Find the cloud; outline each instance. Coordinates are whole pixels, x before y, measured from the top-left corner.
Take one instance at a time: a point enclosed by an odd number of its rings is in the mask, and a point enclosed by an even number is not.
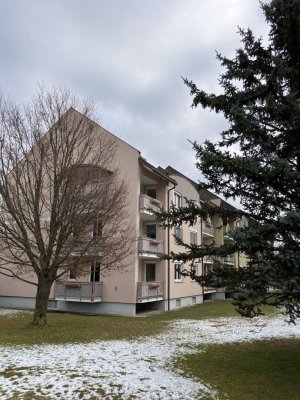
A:
[[[251,0],[191,0],[187,1],[179,0],[63,0],[25,0],[0,0],[0,88],[17,100],[26,100],[34,92],[37,82],[64,85],[80,96],[94,98],[98,104],[103,126],[134,146],[154,165],[166,166],[170,164],[195,179],[200,175],[194,166],[195,160],[189,139],[201,142],[208,138],[215,140],[224,125],[224,119],[206,111],[190,109],[192,100],[187,87],[183,84],[181,76],[194,80],[203,89],[212,92],[219,90],[217,80],[220,68],[215,58],[215,49],[231,57],[240,45],[236,26],[252,27],[257,36],[266,35],[267,29],[258,2]]]

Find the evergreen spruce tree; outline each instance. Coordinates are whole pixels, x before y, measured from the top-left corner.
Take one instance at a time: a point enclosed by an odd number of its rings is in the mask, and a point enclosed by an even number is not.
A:
[[[216,54],[224,69],[219,81],[223,91],[220,95],[206,93],[189,80],[185,79],[193,97],[193,107],[201,106],[224,115],[229,124],[228,129],[222,132],[218,143],[205,142],[202,146],[194,142],[197,160],[197,167],[205,178],[205,183],[200,183],[199,188],[209,188],[226,198],[240,198],[243,211],[221,210],[216,208],[210,212],[221,213],[225,224],[228,218],[247,218],[248,226],[235,229],[232,234],[232,244],[224,246],[186,246],[188,254],[171,254],[172,259],[193,260],[208,254],[220,257],[235,252],[243,252],[249,257],[247,268],[234,268],[221,262],[215,264],[214,271],[206,276],[197,276],[196,281],[205,286],[223,287],[235,294],[239,313],[251,317],[261,312],[260,305],[269,302],[283,308],[293,322],[299,317],[300,283],[300,210],[300,15],[300,0],[274,0],[261,6],[270,28],[268,45],[264,45],[261,39],[256,39],[250,29],[240,31],[242,46],[232,59]],[[188,207],[161,214],[159,218],[168,226],[184,222],[193,222],[197,216],[203,216],[206,212],[189,202]]]

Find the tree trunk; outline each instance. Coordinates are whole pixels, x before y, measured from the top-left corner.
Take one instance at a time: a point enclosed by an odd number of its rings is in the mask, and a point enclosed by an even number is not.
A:
[[[52,284],[53,284],[53,280],[48,277],[39,276],[38,281],[38,285],[36,297],[36,302],[33,320],[30,324],[30,326],[37,327],[43,327],[47,326],[47,313],[48,301]]]

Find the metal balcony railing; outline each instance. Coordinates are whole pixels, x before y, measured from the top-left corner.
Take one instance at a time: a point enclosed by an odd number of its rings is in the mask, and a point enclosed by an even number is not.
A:
[[[88,235],[83,235],[74,243],[67,243],[63,248],[63,252],[69,254],[70,257],[78,257],[82,258],[94,256],[101,256],[101,252],[97,243],[97,241],[92,238]]]
[[[138,241],[138,253],[141,254],[150,254],[159,255],[164,253],[164,242],[156,239],[146,238],[139,238]]]
[[[235,264],[235,257],[233,256],[226,256],[228,257],[224,257],[224,263],[233,264]]]
[[[151,212],[150,208],[151,209],[154,211],[160,211],[163,207],[163,203],[158,200],[151,197],[147,195],[143,194],[142,193],[139,197],[139,210],[142,212],[152,213]]]
[[[56,300],[72,301],[85,302],[98,302],[102,300],[103,282],[88,282],[66,281],[56,281],[55,284],[54,295]]]
[[[215,227],[210,224],[204,221],[202,221],[202,234],[208,236],[214,236],[215,232]]]
[[[203,263],[212,264],[214,262],[214,258],[211,256],[204,256],[203,259]]]
[[[164,282],[154,281],[150,282],[138,282],[137,285],[137,302],[142,302],[160,300],[163,298],[164,294]]]

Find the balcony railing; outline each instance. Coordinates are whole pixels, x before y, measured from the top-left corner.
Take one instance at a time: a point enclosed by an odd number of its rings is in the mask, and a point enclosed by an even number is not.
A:
[[[214,260],[212,256],[204,256],[203,259],[203,263],[206,263],[211,264],[215,261]]]
[[[100,302],[102,299],[103,286],[103,282],[89,282],[55,281],[55,288],[54,295],[56,300],[72,301],[81,302]]]
[[[157,211],[157,212],[161,210],[163,206],[163,203],[158,200],[148,196],[144,194],[141,194],[139,197],[139,208],[140,212],[144,212],[152,214],[150,209],[152,209],[153,211]]]
[[[153,281],[151,282],[138,282],[137,285],[137,302],[145,302],[159,300],[163,299],[164,293],[164,282]]]
[[[209,293],[216,292],[216,288],[210,287],[204,287],[204,293]]]
[[[69,254],[70,257],[74,257],[74,258],[78,257],[83,258],[87,257],[88,258],[92,256],[101,256],[101,251],[99,250],[99,246],[97,246],[97,243],[92,241],[90,237],[86,237],[82,236],[82,238],[75,243],[70,244],[66,244],[63,248],[63,251],[68,254]]]
[[[232,228],[227,225],[228,226],[223,226],[223,233],[224,239],[228,240],[232,240],[230,236],[229,237],[230,233],[234,230]]]
[[[224,257],[224,263],[233,264],[235,264],[235,257],[233,256],[226,256],[228,257]]]
[[[215,232],[215,227],[210,224],[204,221],[202,221],[202,234],[208,236],[214,236]]]
[[[164,253],[164,242],[156,239],[146,238],[139,238],[138,241],[138,253],[141,254],[153,255],[157,255],[157,256]]]

